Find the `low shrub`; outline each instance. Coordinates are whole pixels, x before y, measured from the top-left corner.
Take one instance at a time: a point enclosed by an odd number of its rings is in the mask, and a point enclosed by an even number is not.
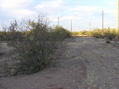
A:
[[[73,32],[72,35],[85,36],[93,37],[98,38],[104,38],[108,40],[113,40],[118,39],[119,41],[119,32],[118,34],[116,29],[112,29],[108,28],[109,29],[102,29],[104,30],[100,29],[97,29],[89,31],[83,31],[77,32]]]
[[[55,38],[57,40],[63,40],[69,37],[71,37],[71,33],[67,30],[64,28],[60,26],[56,26],[53,31],[53,34],[52,34]]]
[[[71,32],[71,35],[75,36],[79,36],[80,34],[80,32]]]
[[[117,34],[113,33],[108,32],[110,33],[105,33],[105,38],[109,40],[111,40],[115,39],[116,35]]]

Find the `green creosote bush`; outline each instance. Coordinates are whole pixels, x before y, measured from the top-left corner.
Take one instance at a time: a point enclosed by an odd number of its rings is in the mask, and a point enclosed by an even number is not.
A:
[[[54,28],[53,35],[54,36],[56,40],[63,40],[69,37],[71,37],[71,33],[67,30],[64,28],[60,26],[57,26]]]
[[[38,72],[38,71],[43,69],[44,68],[48,65],[50,61],[49,57],[53,52],[53,47],[55,46],[55,42],[53,41],[51,41],[50,36],[49,34],[47,25],[40,22],[30,22],[31,30],[30,34],[27,36],[25,40],[21,42],[19,46],[17,48],[20,54],[20,62],[21,60],[20,68],[19,68],[21,72],[25,73],[29,73]]]

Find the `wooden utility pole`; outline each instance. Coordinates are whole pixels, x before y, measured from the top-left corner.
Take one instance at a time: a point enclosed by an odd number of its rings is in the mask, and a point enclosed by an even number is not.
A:
[[[89,30],[92,30],[92,26],[90,25],[92,25],[90,21],[89,24]]]
[[[119,32],[119,0],[118,0],[117,5],[117,27],[116,34],[118,34]],[[115,40],[116,43],[119,37],[118,36],[118,35],[116,35]]]
[[[59,25],[59,19],[60,19],[58,15],[58,27]]]
[[[118,1],[118,9],[117,10],[118,16],[117,19],[118,17],[117,21],[118,19],[117,24],[117,32],[119,32],[119,0]]]
[[[104,28],[104,11],[102,9],[102,31]]]
[[[71,33],[72,31],[72,19],[71,21]]]

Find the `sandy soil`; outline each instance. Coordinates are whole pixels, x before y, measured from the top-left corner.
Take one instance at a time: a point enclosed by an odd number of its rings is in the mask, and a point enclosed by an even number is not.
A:
[[[106,44],[104,40],[100,39],[88,38],[79,38],[78,37],[71,39],[66,39],[68,40],[64,41],[65,46],[60,46],[58,52],[57,51],[58,54],[55,61],[56,62],[55,64],[57,65],[54,65],[48,68],[41,72],[34,74],[30,75],[26,75],[18,76],[14,77],[0,78],[0,89],[119,89],[119,48],[114,46],[111,44]]]

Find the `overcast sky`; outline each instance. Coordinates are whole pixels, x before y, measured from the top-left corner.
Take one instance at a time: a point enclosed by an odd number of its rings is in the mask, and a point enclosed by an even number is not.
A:
[[[105,14],[105,27],[116,27],[116,19],[117,1],[119,0],[0,0],[0,24],[6,24],[12,20],[15,19],[28,18],[32,18],[30,17],[36,16],[40,14],[45,15],[48,17],[49,17],[50,25],[56,25],[58,21],[57,22],[58,15],[60,18],[60,25],[64,26],[66,28],[70,29],[70,23],[72,18],[73,24],[73,30],[76,31],[81,30],[79,29],[84,29],[97,28],[101,27],[101,13],[102,9],[104,10]]]

